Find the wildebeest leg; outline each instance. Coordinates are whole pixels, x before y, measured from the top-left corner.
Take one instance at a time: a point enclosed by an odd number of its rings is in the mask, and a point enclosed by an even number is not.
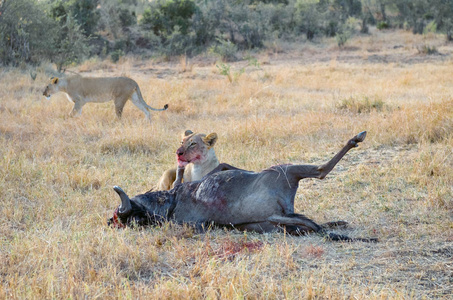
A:
[[[320,179],[323,179],[334,167],[349,150],[355,147],[358,147],[358,143],[363,141],[365,139],[366,135],[366,131],[363,131],[356,136],[349,140],[347,144],[328,162],[317,169],[321,172]]]
[[[330,221],[332,222],[328,222],[321,224],[321,227],[326,228],[339,228],[337,227],[346,228],[348,226],[348,222],[344,221]]]
[[[299,214],[288,214],[283,216],[277,215],[272,216],[267,220],[277,226],[284,227],[286,228],[288,233],[293,234],[299,234],[313,232],[319,232],[323,230],[322,227],[303,215]]]
[[[257,222],[241,224],[237,224],[229,226],[229,227],[242,231],[246,231],[260,233],[274,232],[279,230],[279,228],[272,223],[268,221],[263,221],[265,222]]]
[[[333,241],[350,241],[377,242],[377,239],[369,238],[351,238],[347,236],[329,232],[321,226],[317,224],[313,221],[306,217],[300,214],[289,214],[284,216],[271,216],[268,220],[276,226],[284,228],[287,233],[294,235],[300,235],[308,233],[313,232],[317,233],[326,238]],[[339,221],[337,222],[331,222],[325,224],[341,223],[344,221]]]
[[[346,145],[328,162],[320,166],[306,165],[298,165],[288,166],[287,169],[288,176],[293,178],[294,180],[298,181],[304,178],[315,178],[324,179],[325,177],[335,166],[350,149],[357,147],[359,142],[361,142],[365,139],[366,135],[366,131],[363,131],[348,141]]]

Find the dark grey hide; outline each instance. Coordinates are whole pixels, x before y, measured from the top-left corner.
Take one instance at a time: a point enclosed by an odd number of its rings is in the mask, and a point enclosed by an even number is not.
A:
[[[201,226],[212,224],[250,231],[261,232],[285,231],[291,234],[303,234],[313,232],[321,234],[333,240],[353,240],[374,241],[374,239],[353,239],[345,236],[327,232],[324,226],[319,225],[302,215],[294,212],[294,201],[300,179],[315,178],[323,179],[349,150],[355,147],[365,139],[366,132],[362,132],[353,138],[328,162],[322,166],[306,165],[277,165],[258,173],[238,169],[225,164],[221,165],[199,181],[180,184],[170,191],[150,191],[144,194],[138,195],[130,199],[122,189],[115,185],[114,189],[120,196],[122,202],[111,221],[112,225],[141,225],[156,224],[169,220],[179,223],[185,223]],[[327,225],[345,225],[347,222],[331,222]]]

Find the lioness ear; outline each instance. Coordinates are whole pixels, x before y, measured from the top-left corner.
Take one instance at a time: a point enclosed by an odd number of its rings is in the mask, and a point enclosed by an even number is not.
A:
[[[59,79],[57,78],[59,77],[52,77],[51,80],[52,85],[53,84],[57,84]]]
[[[186,130],[184,133],[184,136],[188,136],[194,133],[190,130]]]
[[[209,148],[213,147],[216,142],[218,137],[216,133],[212,133],[203,138],[203,142],[207,145],[209,146]]]

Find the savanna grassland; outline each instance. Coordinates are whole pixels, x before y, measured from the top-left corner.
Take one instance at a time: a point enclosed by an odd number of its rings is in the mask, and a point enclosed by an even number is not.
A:
[[[131,102],[127,104],[121,121],[117,121],[112,103],[86,105],[81,116],[68,118],[72,105],[60,93],[47,102],[41,94],[50,75],[45,64],[36,69],[37,77],[34,81],[26,69],[2,69],[0,75],[0,298],[13,299],[85,298],[92,299],[124,298],[129,299],[241,299],[245,298],[294,299],[393,299],[450,298],[453,294],[453,46],[436,35],[425,36],[402,32],[373,32],[369,35],[354,38],[340,51],[332,39],[315,44],[276,44],[269,50],[255,54],[260,66],[248,66],[245,60],[230,64],[232,83],[215,67],[215,58],[202,56],[193,59],[169,62],[145,61],[123,58],[116,64],[106,61],[90,61],[70,70],[89,76],[128,75],[138,81],[146,102],[154,107],[171,106],[167,112],[154,112],[151,125]],[[257,171],[279,163],[323,163],[351,137],[363,130],[369,131],[366,140],[346,155],[326,180],[302,180],[295,203],[296,210],[320,223],[340,219],[350,222],[349,228],[336,231],[354,237],[378,237],[379,244],[329,242],[316,235],[299,237],[217,230],[198,235],[188,227],[168,224],[163,227],[118,230],[107,227],[106,222],[120,202],[111,186],[120,184],[131,196],[153,188],[164,170],[173,166],[181,134],[185,129],[206,133],[215,132],[220,136],[215,148],[220,160],[242,168]],[[436,48],[437,54],[427,55],[428,49]]]

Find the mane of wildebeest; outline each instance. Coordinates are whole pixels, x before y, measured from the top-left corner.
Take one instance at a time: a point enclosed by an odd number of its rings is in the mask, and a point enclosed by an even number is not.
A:
[[[355,147],[365,139],[366,132],[362,132],[353,138],[328,162],[320,166],[308,165],[281,165],[275,166],[258,173],[242,170],[222,164],[199,181],[180,184],[170,191],[150,191],[144,194],[138,195],[130,199],[122,189],[115,185],[114,189],[119,195],[122,202],[115,212],[109,223],[119,227],[130,225],[144,225],[157,224],[169,220],[178,223],[186,223],[200,227],[212,224],[231,227],[241,230],[260,232],[285,231],[291,234],[303,234],[311,232],[315,232],[334,240],[351,240],[374,241],[376,239],[353,239],[346,236],[327,232],[325,226],[321,226],[303,215],[294,212],[294,201],[299,181],[304,178],[316,178],[323,179],[349,150]]]

